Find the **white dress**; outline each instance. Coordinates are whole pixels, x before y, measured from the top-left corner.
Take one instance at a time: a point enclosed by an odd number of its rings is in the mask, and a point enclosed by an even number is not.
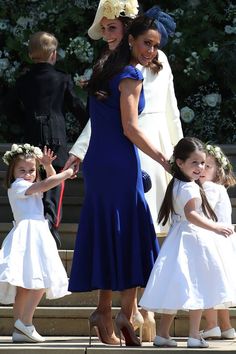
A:
[[[224,224],[225,225],[232,226],[232,208],[230,200],[226,188],[222,185],[209,181],[203,182],[203,187],[206,194],[208,200],[218,219],[218,223]],[[234,232],[231,236],[226,238],[224,237],[217,238],[217,244],[219,251],[222,256],[225,270],[231,277],[235,278],[236,260],[236,233]]]
[[[183,136],[183,134],[174,89],[172,72],[166,56],[161,50],[158,50],[159,60],[163,64],[163,69],[157,74],[153,74],[150,70],[138,65],[137,67],[142,73],[144,77],[143,83],[145,98],[145,107],[139,118],[139,125],[145,134],[157,148],[169,158],[173,152],[173,148]],[[146,171],[150,175],[152,182],[152,187],[150,191],[145,194],[152,216],[156,232],[166,232],[169,227],[169,223],[164,227],[157,224],[157,220],[158,214],[170,177],[165,171],[162,166],[141,151],[139,151],[140,154],[141,168]],[[83,160],[86,153],[90,138],[91,132],[91,124],[89,120],[83,131],[69,152]]]
[[[68,280],[66,272],[59,256],[55,241],[49,229],[48,223],[44,217],[43,211],[42,194],[25,195],[25,191],[33,184],[21,178],[17,178],[12,184],[10,189],[8,189],[8,195],[14,218],[14,226],[4,240],[0,252],[0,303],[6,304],[15,303],[16,287],[22,287],[28,289],[46,289],[46,296],[48,299],[59,298],[71,293],[68,290]]]
[[[173,152],[173,148],[183,136],[178,107],[174,91],[173,78],[172,72],[166,56],[162,51],[158,50],[159,60],[163,64],[163,69],[157,74],[153,74],[150,69],[138,65],[137,68],[141,70],[144,78],[144,83],[145,105],[144,109],[139,116],[139,126],[148,138],[158,150],[162,152],[169,159]],[[141,168],[147,172],[150,176],[152,181],[152,188],[144,195],[147,201],[151,212],[156,232],[167,232],[170,226],[168,222],[164,227],[157,223],[158,214],[166,191],[167,186],[172,176],[166,172],[162,166],[147,155],[139,150]]]
[[[198,185],[194,182],[183,182],[176,179],[174,183],[173,194],[173,202],[175,213],[172,217],[172,224],[168,234],[163,244],[150,276],[149,280],[143,295],[140,301],[140,306],[146,309],[158,312],[175,312],[178,310],[188,310],[205,309],[213,307],[218,308],[224,308],[236,304],[236,277],[229,274],[222,255],[218,246],[218,241],[224,240],[223,237],[214,233],[189,223],[184,214],[184,208],[187,202],[195,197],[198,212],[202,215],[201,206],[201,199]]]

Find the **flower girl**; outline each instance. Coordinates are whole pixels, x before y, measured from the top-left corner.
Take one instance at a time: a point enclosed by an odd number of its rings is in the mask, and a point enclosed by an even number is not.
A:
[[[139,304],[146,309],[169,314],[174,313],[178,310],[189,310],[189,337],[187,343],[188,347],[198,347],[203,348],[208,347],[208,343],[202,338],[199,329],[203,309],[233,306],[236,302],[236,295],[235,288],[236,282],[235,277],[226,274],[223,260],[218,250],[218,241],[233,234],[233,229],[231,225],[225,225],[216,222],[217,218],[207,199],[203,189],[198,181],[204,168],[206,156],[204,144],[199,139],[186,137],[180,140],[175,147],[173,157],[173,178],[168,186],[159,215],[159,220],[165,223],[170,215],[172,224],[154,266],[144,293]],[[176,342],[169,338],[159,335],[154,341],[154,345],[161,346],[177,346]]]
[[[7,304],[14,303],[13,307],[15,323],[12,338],[12,342],[41,342],[46,341],[36,330],[32,323],[34,312],[44,293],[48,299],[58,298],[68,294],[68,280],[67,275],[58,253],[56,243],[49,229],[48,223],[44,217],[42,198],[42,193],[54,187],[66,179],[71,177],[73,173],[72,168],[57,174],[51,164],[56,157],[51,150],[45,147],[43,153],[39,148],[26,144],[21,145],[13,144],[10,151],[4,153],[3,160],[8,166],[6,177],[6,185],[8,189],[8,196],[14,218],[14,226],[4,240],[0,252],[0,303]],[[46,180],[39,181],[39,167],[41,163],[44,167],[47,175]]]

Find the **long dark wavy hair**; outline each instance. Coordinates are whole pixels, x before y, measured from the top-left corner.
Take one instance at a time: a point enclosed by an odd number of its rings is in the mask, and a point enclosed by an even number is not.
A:
[[[130,34],[135,39],[142,35],[151,29],[157,31],[157,28],[154,20],[144,15],[142,15],[133,20],[131,23],[118,47],[113,51],[109,52],[107,51],[97,62],[94,66],[92,75],[90,80],[88,84],[88,88],[89,94],[94,95],[101,91],[109,95],[108,83],[110,79],[123,70],[125,66],[129,65],[132,59],[132,50],[130,50],[128,38]],[[157,55],[152,61],[149,66],[154,73],[158,73],[162,68],[162,64],[158,60],[158,52]]]
[[[185,161],[189,158],[191,154],[197,151],[205,152],[205,146],[203,142],[196,138],[192,137],[185,137],[180,140],[177,144],[174,149],[173,156],[173,161],[172,165],[173,177],[168,185],[163,202],[162,203],[158,216],[158,222],[161,223],[162,221],[162,225],[165,225],[169,218],[170,214],[175,213],[173,205],[173,193],[174,179],[176,178],[181,181],[190,182],[189,178],[183,174],[181,170],[176,163],[176,159],[181,159],[179,160]],[[204,215],[213,220],[217,222],[217,217],[210,205],[206,197],[205,193],[199,180],[195,181],[200,187],[200,193],[202,200],[202,208]]]

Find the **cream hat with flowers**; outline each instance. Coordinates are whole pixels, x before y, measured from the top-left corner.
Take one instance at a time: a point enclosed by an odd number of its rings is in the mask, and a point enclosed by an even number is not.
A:
[[[96,14],[92,26],[88,29],[88,34],[92,39],[97,40],[102,38],[102,32],[100,23],[103,17],[105,17],[108,19],[115,19],[120,17],[120,16],[124,17],[135,18],[138,13],[138,9],[139,5],[137,0],[100,0]]]

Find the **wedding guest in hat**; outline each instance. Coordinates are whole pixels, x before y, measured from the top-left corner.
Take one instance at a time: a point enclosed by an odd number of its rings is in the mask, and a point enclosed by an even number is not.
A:
[[[158,73],[153,73],[150,68],[138,65],[144,77],[144,83],[143,81],[146,102],[144,110],[139,116],[139,125],[147,136],[157,148],[168,156],[172,153],[173,147],[183,135],[174,89],[172,72],[166,56],[161,49],[167,44],[169,37],[175,32],[175,23],[172,17],[156,6],[146,12],[150,16],[155,15],[155,23],[161,36],[161,41],[158,50],[158,59],[161,64],[162,68]],[[102,38],[107,42],[107,51],[113,51],[119,44],[132,20],[138,13],[138,5],[137,1],[117,1],[111,0],[107,1],[101,0],[98,7],[94,21],[88,32],[89,36],[94,40],[98,40]],[[161,203],[165,193],[166,187],[169,181],[169,174],[157,164],[147,155],[139,150],[141,166],[151,176],[152,184],[152,188],[145,196],[149,205],[154,223],[156,233],[168,231],[168,223],[163,227],[157,223],[157,217]],[[73,146],[70,151],[70,156],[66,164],[66,167],[72,163],[77,162],[77,170],[79,167],[79,163],[83,160],[87,150],[91,134],[90,119],[84,130]],[[156,326],[153,314],[142,310],[142,317],[136,305],[134,309],[133,322],[136,328],[143,325],[143,338],[148,341],[152,341],[155,336],[156,330]]]
[[[161,65],[158,59],[158,49],[161,39],[153,18],[143,15],[133,20],[117,49],[99,60],[94,67],[92,76],[88,83],[89,99],[89,110],[91,122],[91,136],[88,149],[83,162],[83,171],[85,182],[85,198],[80,218],[73,259],[69,285],[69,290],[73,292],[83,292],[99,289],[99,299],[97,308],[89,318],[90,330],[95,327],[101,341],[108,344],[117,344],[118,340],[113,331],[111,307],[112,291],[121,291],[121,309],[115,320],[120,339],[122,332],[126,346],[140,346],[141,339],[136,336],[131,322],[137,287],[145,287],[158,252],[158,244],[154,227],[148,205],[145,199],[142,182],[140,162],[137,147],[152,158],[169,172],[170,167],[168,159],[147,137],[138,125],[138,116],[144,107],[144,95],[142,86],[143,78],[141,71],[136,67],[139,62],[142,66],[148,66],[157,74],[161,69]]]
[[[144,110],[139,117],[139,125],[156,146],[164,153],[168,156],[171,156],[173,147],[183,136],[183,134],[174,89],[172,72],[166,56],[161,49],[167,44],[169,37],[175,32],[175,23],[172,17],[156,6],[146,12],[147,15],[152,16],[154,12],[156,17],[155,22],[161,37],[160,47],[158,50],[158,58],[162,68],[158,74],[153,74],[149,68],[138,66],[142,72],[144,77],[144,89],[146,102]],[[139,4],[135,1],[127,1],[101,0],[98,7],[94,21],[88,32],[89,36],[95,40],[103,38],[107,43],[107,47],[110,51],[114,50],[120,42],[129,25],[132,20],[138,13],[137,7],[130,7],[134,3]],[[157,223],[157,217],[162,200],[170,177],[161,167],[157,165],[145,154],[140,151],[141,166],[151,176],[152,184],[152,188],[146,195],[153,219],[156,232],[167,232],[168,226],[163,227]],[[90,137],[90,120],[84,130],[73,146],[70,151],[70,156],[67,162],[66,166],[75,161],[79,164],[84,158],[88,145]]]

